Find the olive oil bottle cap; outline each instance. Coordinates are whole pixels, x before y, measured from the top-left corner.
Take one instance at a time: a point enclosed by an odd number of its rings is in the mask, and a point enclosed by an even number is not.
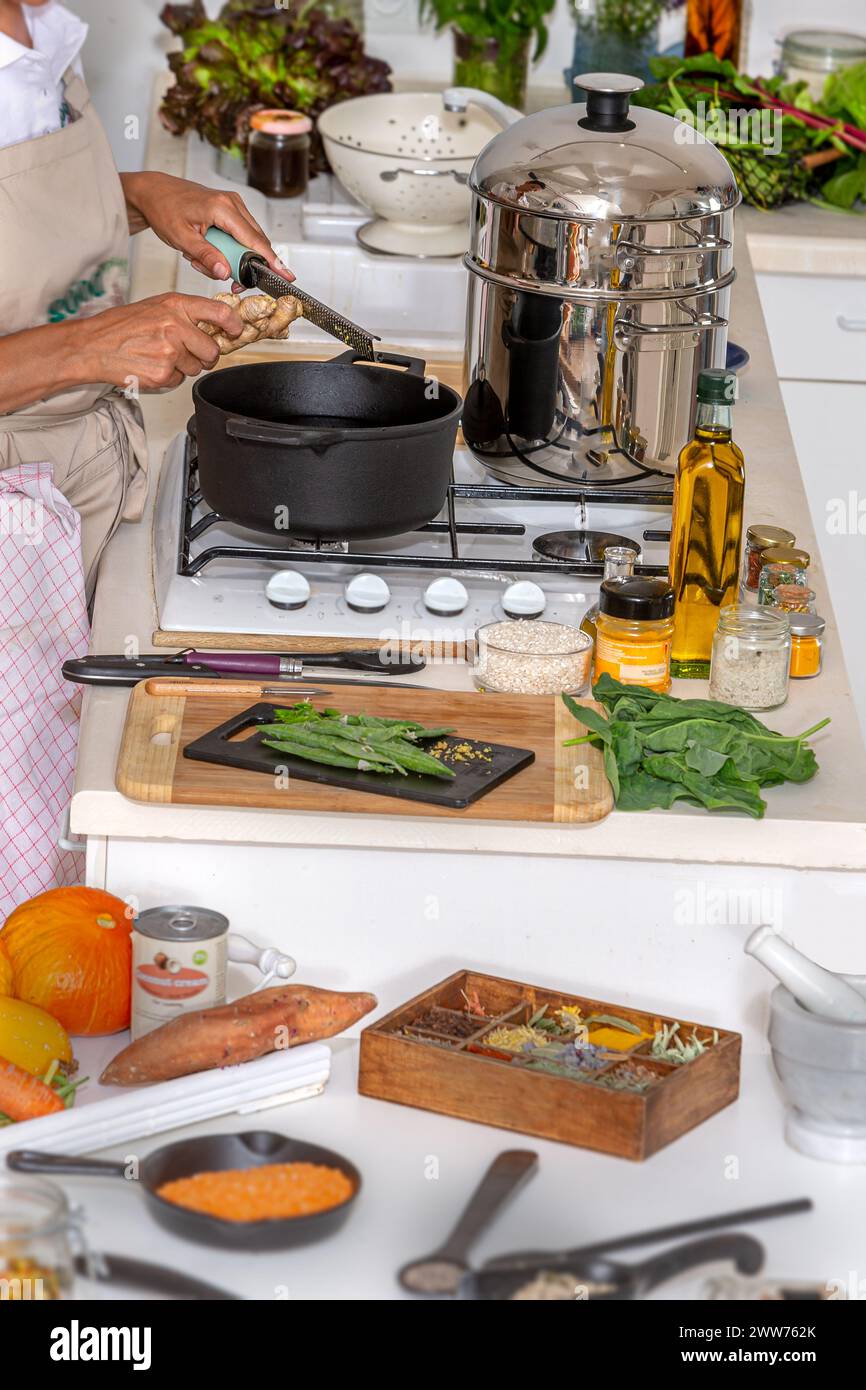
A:
[[[700,403],[731,405],[736,401],[738,393],[736,374],[724,368],[708,368],[699,371],[697,386],[697,398]]]

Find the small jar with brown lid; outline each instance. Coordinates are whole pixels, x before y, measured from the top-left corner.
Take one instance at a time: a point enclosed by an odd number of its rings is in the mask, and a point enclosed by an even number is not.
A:
[[[624,684],[639,684],[664,694],[670,687],[670,656],[674,625],[674,592],[667,580],[660,578],[625,577],[604,580],[600,588],[594,671],[595,680],[604,672]]]
[[[770,547],[785,546],[793,546],[795,542],[795,535],[784,528],[764,524],[749,526],[746,533],[746,543],[744,553],[743,585],[748,592],[757,592],[762,564],[762,552]]]
[[[777,584],[807,586],[807,572],[812,560],[808,551],[791,546],[774,546],[763,551],[761,558],[762,562],[758,588],[758,605],[775,605],[773,594]]]
[[[309,174],[309,154],[312,123],[310,118],[300,113],[287,110],[269,109],[256,112],[250,119],[250,134],[247,155],[247,184],[270,198],[285,198],[298,196],[306,191]]]

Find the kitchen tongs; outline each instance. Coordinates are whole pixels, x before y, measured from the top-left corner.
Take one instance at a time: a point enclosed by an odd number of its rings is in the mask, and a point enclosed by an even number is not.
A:
[[[235,281],[246,288],[258,288],[276,299],[286,295],[291,296],[303,305],[304,317],[331,336],[346,344],[365,359],[372,361],[375,357],[374,342],[379,341],[377,337],[316,299],[293,282],[285,279],[274,272],[260,255],[240,243],[228,233],[212,225],[205,234],[206,240],[225,256]]]

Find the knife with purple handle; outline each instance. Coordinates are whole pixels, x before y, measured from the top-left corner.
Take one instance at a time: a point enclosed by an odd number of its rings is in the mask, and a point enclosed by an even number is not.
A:
[[[64,678],[74,683],[107,686],[131,686],[144,679],[169,676],[199,677],[228,676],[263,676],[270,680],[289,680],[307,677],[307,668],[329,667],[384,676],[415,675],[424,669],[426,663],[422,656],[398,649],[393,652],[387,646],[371,650],[297,653],[258,653],[242,651],[222,652],[188,650],[168,656],[150,654],[135,658],[121,655],[90,656],[65,662],[62,668]]]

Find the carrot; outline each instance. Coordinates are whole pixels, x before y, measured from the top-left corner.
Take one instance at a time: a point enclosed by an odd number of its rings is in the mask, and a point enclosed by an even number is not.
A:
[[[368,993],[345,993],[295,985],[284,985],[242,997],[231,1004],[186,1013],[167,1022],[126,1047],[111,1062],[100,1078],[101,1084],[130,1085],[161,1081],[210,1069],[242,1063],[277,1050],[336,1035],[368,1013],[378,1002]]]
[[[60,1096],[40,1079],[0,1056],[0,1111],[15,1122],[40,1117],[63,1110],[65,1106]]]

